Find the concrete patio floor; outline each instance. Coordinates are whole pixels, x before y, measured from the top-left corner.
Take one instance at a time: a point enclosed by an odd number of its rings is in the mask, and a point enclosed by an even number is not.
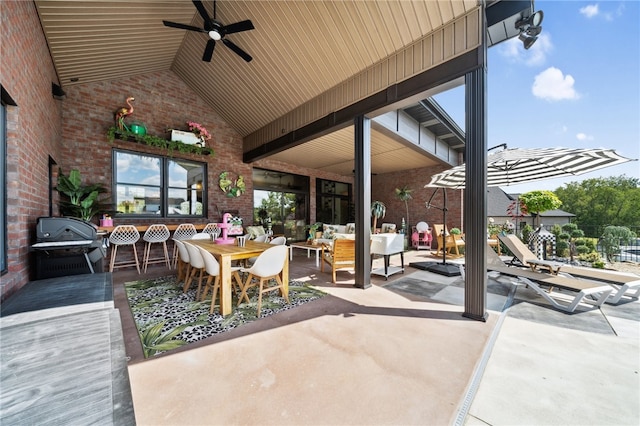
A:
[[[640,304],[637,300],[593,310],[579,309],[572,315],[552,309],[533,291],[503,278],[489,280],[488,306],[490,314],[486,323],[462,318],[464,293],[461,277],[445,277],[407,267],[405,274],[372,278],[373,286],[366,290],[354,288],[350,272],[339,272],[335,286],[304,253],[296,253],[291,265],[291,278],[307,281],[330,294],[326,297],[158,357],[144,361],[135,346],[140,344],[123,301],[122,283],[136,277],[125,272],[114,274],[115,303],[121,313],[128,356],[133,358],[128,366],[136,419],[139,425],[271,424],[322,425],[425,424],[442,425],[459,424],[524,425],[559,424],[638,425],[640,421]],[[405,265],[413,261],[434,260],[426,252],[406,252]]]

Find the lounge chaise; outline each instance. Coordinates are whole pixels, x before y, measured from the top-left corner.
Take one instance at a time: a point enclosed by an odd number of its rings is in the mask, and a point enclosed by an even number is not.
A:
[[[512,265],[518,265],[527,266],[534,270],[540,267],[546,269],[551,273],[556,274],[563,265],[563,263],[538,259],[536,255],[514,234],[499,234],[498,239],[513,253],[513,257],[510,263]]]
[[[609,303],[618,303],[624,297],[636,299],[640,297],[640,276],[633,274],[619,272],[592,268],[580,267],[558,262],[546,261],[538,260],[525,244],[516,235],[499,235],[500,240],[509,248],[514,255],[514,259],[523,265],[532,267],[541,266],[546,267],[554,273],[569,277],[585,279],[607,283],[614,287],[615,292],[612,293],[607,301]]]
[[[557,309],[568,312],[573,312],[581,303],[600,307],[607,299],[614,289],[606,283],[548,274],[517,267],[510,267],[501,260],[493,250],[487,247],[487,270],[516,278],[530,287]],[[553,292],[555,288],[566,290],[563,292]],[[543,287],[549,287],[546,291]]]

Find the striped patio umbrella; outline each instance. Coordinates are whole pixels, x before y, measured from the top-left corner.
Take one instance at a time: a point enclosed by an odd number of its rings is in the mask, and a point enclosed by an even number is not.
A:
[[[582,149],[548,148],[532,149],[508,148],[488,155],[487,164],[487,187],[506,186],[526,182],[578,175],[599,169],[635,160],[620,156],[613,149]],[[465,165],[463,164],[432,176],[431,181],[424,187],[435,187],[463,189],[465,185]]]

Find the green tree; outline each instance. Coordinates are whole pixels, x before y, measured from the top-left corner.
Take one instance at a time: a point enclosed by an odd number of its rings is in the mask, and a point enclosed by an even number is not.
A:
[[[267,217],[271,217],[273,225],[282,225],[290,214],[295,213],[295,194],[277,192],[273,191],[268,193],[266,198],[262,199],[260,206],[254,208],[254,221],[258,221],[259,217],[258,212],[263,209],[267,212]]]
[[[620,245],[627,245],[632,239],[636,238],[636,234],[626,227],[620,226],[607,226],[603,234],[601,241],[607,260],[612,261],[616,255],[620,252]]]
[[[640,216],[637,211],[640,204],[640,179],[627,177],[623,175],[613,177],[588,179],[581,182],[571,182],[554,191],[563,204],[563,209],[576,215],[576,222],[585,232],[588,237],[599,237],[606,225],[625,226],[632,228],[640,227]]]
[[[525,205],[528,212],[537,215],[540,213],[550,210],[557,209],[562,205],[562,201],[551,191],[543,190],[536,190],[521,194],[519,198],[521,203]],[[539,223],[539,216],[538,218],[538,225]]]

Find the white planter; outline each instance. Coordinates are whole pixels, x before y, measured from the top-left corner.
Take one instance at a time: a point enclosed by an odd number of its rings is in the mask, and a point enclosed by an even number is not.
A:
[[[193,145],[197,144],[201,144],[201,140],[195,133],[176,130],[171,130],[171,141],[178,141],[187,144],[191,144]]]

